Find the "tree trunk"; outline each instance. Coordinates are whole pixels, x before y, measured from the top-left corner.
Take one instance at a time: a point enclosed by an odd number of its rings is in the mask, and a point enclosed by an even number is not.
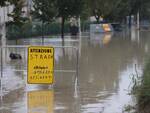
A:
[[[95,17],[97,23],[99,23],[99,17],[98,12],[97,14],[95,10],[94,9],[93,13]]]
[[[99,23],[99,16],[97,15],[95,15],[96,22]]]
[[[131,28],[131,14],[129,17],[129,28]]]
[[[44,45],[44,22],[42,20],[42,45]]]
[[[137,28],[139,31],[140,27],[140,15],[138,10],[137,15]]]
[[[62,17],[61,30],[61,37],[64,41],[64,29],[65,19],[66,18]]]

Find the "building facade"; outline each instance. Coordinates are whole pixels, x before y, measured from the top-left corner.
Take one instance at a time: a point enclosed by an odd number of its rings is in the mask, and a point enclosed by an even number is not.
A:
[[[7,5],[4,7],[0,7],[0,36],[1,38],[5,38],[6,36],[6,34],[5,23],[9,21],[12,21],[12,18],[7,15],[9,14],[13,11],[13,7],[15,6],[11,5]],[[32,5],[32,0],[25,0],[24,4],[25,2],[25,4],[22,10],[25,12],[22,16],[25,17],[30,17],[30,13]]]

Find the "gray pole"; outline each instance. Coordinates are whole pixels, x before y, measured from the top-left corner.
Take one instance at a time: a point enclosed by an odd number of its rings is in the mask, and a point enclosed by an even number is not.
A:
[[[139,31],[140,27],[140,15],[138,10],[137,17],[137,28]]]
[[[79,16],[78,21],[79,33],[79,57],[81,54],[81,52],[82,40],[81,27],[81,21]]]
[[[3,48],[1,46],[1,80],[3,76]]]

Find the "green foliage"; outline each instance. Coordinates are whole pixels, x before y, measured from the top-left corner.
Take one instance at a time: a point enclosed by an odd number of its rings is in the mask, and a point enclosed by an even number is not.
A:
[[[150,1],[148,0],[85,0],[87,1],[83,0],[33,0],[34,3],[33,6],[34,11],[32,12],[33,18],[37,19],[44,22],[45,23],[49,22],[49,23],[56,19],[58,17],[64,18],[64,21],[71,17],[76,17],[80,16],[83,19],[87,19],[87,17],[93,16],[97,19],[97,23],[99,20],[100,15],[102,17],[106,20],[111,21],[121,21],[127,16],[133,15],[137,14],[138,10],[140,12],[140,16],[145,19],[146,18],[150,18],[150,10],[149,5],[150,7]],[[9,23],[14,24],[21,25],[28,20],[28,19],[22,16],[24,14],[24,10],[23,12],[22,9],[24,6],[24,0],[0,0],[0,6],[4,6],[6,1],[15,6],[14,10],[13,11],[9,16],[13,18],[13,21]]]
[[[90,28],[90,26],[91,22],[89,21],[81,21],[81,31],[84,32],[89,32]]]
[[[64,33],[64,29],[65,21],[72,17],[76,18],[81,17],[83,29],[89,29],[89,23],[83,22],[83,21],[87,19],[87,17],[94,16],[97,20],[98,23],[100,15],[105,20],[109,22],[121,22],[124,18],[125,20],[126,16],[134,15],[139,11],[141,17],[146,18],[150,17],[150,10],[149,5],[150,7],[150,1],[148,0],[142,0],[144,1],[138,0],[85,0],[37,0],[33,0],[34,4],[33,3],[33,8],[34,10],[32,11],[33,19],[43,22],[44,26],[42,29],[41,24],[36,26],[37,30],[33,29],[31,37],[34,33],[39,35],[42,34],[42,30],[43,28],[44,34],[48,34],[49,30],[47,30],[49,25],[46,26],[46,24],[49,24],[56,20],[58,17],[62,18],[62,23],[61,28],[59,24],[55,24],[55,26],[53,26],[54,29],[50,32],[57,31],[61,31],[62,35]],[[25,31],[27,31],[30,35],[29,30],[31,26],[27,30],[23,27],[28,25],[29,24],[24,25],[24,23],[27,23],[28,18],[27,18],[23,16],[25,12],[23,11],[22,10],[24,6],[24,0],[0,0],[0,5],[2,6],[6,5],[5,2],[6,1],[14,5],[14,11],[8,15],[13,18],[13,21],[7,23],[7,25],[14,24],[14,29],[17,30],[15,29],[21,30],[15,27],[17,26],[22,29],[24,28],[24,30],[18,32],[23,32],[25,37],[27,37]],[[14,33],[12,29],[10,34],[13,33],[18,34],[16,30]],[[56,27],[58,29],[54,30]],[[38,31],[39,33],[36,32]]]
[[[87,16],[89,13],[91,16],[95,16],[95,17],[97,20],[98,23],[99,21],[100,16],[104,18],[104,20],[113,21],[121,21],[125,18],[127,17],[125,16],[136,15],[139,11],[141,15],[140,16],[145,18],[146,17],[150,17],[150,10],[149,5],[150,7],[150,1],[148,0],[87,0],[86,3],[86,12]]]
[[[39,19],[41,21],[45,23],[47,23],[51,22],[55,19],[57,12],[56,5],[56,1],[54,0],[33,0],[34,4],[33,6],[34,10],[32,12],[33,18]]]
[[[134,88],[134,94],[136,95],[138,102],[137,100],[138,104],[140,110],[144,110],[145,108],[149,108],[150,102],[150,60],[149,60],[146,65],[144,69],[144,70],[142,78],[140,78],[140,82],[141,80],[140,84],[137,84],[137,81],[139,81],[139,79],[136,80],[136,83],[133,88]]]
[[[65,20],[71,17],[77,17],[81,14],[82,8],[83,0],[33,0],[34,4],[34,9],[32,13],[34,17],[45,23],[49,23],[53,21],[56,17],[60,17],[62,18],[62,22],[61,29],[62,37],[63,39],[64,31],[64,26]]]
[[[116,5],[110,14],[107,18],[109,18],[109,20],[112,20],[119,21],[123,20],[126,16],[135,15],[139,12],[140,14],[140,19],[147,17],[149,17],[150,16],[149,13],[150,13],[149,11],[150,1],[148,0],[117,0],[119,1],[118,4],[119,5]]]
[[[0,0],[0,6],[5,6],[5,2],[8,0]]]
[[[27,38],[37,37],[37,38],[42,36],[44,33],[44,36],[54,35],[62,33],[59,31],[61,31],[60,24],[58,23],[44,24],[42,29],[42,23],[40,22],[34,22],[32,23],[27,23],[20,27],[16,25],[13,24],[7,25],[7,39],[12,39]],[[64,32],[65,33],[69,33],[69,25],[70,27],[69,23],[65,23]],[[42,34],[42,30],[43,28],[43,32]]]
[[[140,10],[139,9],[140,14],[140,17],[143,19],[150,19],[150,1],[148,0],[144,0],[139,3],[140,5],[139,4]]]
[[[141,96],[145,96],[146,97],[147,96],[149,100],[150,103],[150,62],[149,60],[145,67],[143,75],[142,85],[141,89],[142,88],[141,92]]]
[[[108,14],[109,16],[111,12],[115,6],[115,5],[118,0],[88,0],[87,2],[87,6],[89,9],[89,11],[90,15],[95,16],[95,17],[98,23],[99,21],[100,16],[104,18],[105,20]]]
[[[83,2],[83,0],[33,0],[34,4],[33,6],[34,10],[32,12],[33,16],[41,21],[45,22],[49,22],[53,21],[56,17],[62,17],[66,19],[67,19],[71,17],[78,17],[81,13],[83,6],[82,8]]]
[[[14,19],[6,24],[11,24],[18,25],[20,27],[29,19],[27,17],[23,17],[23,16],[25,12],[23,11],[22,10],[25,4],[25,1],[23,0],[9,0],[9,3],[13,5],[14,5],[14,7],[13,11],[9,14],[7,15],[12,18]]]
[[[62,39],[64,38],[64,24],[66,20],[67,19],[73,17],[75,17],[76,18],[80,16],[82,11],[83,5],[84,4],[83,0],[56,0],[56,6],[58,10],[58,12],[57,10],[58,14],[57,17],[61,17],[62,19],[61,29]]]
[[[128,0],[117,0],[117,2],[114,6],[109,14],[107,15],[106,16],[107,19],[112,22],[117,21],[118,22],[119,20],[119,22],[123,20],[125,18],[127,18],[125,17],[130,15],[130,11],[131,9],[130,4]]]
[[[19,32],[21,32],[19,27],[13,24],[7,28],[7,30],[6,37],[10,39],[15,39],[21,37],[21,33]]]
[[[126,113],[136,113],[135,110],[136,112],[136,107],[131,105],[125,105],[124,108],[123,113],[125,112]]]
[[[72,17],[77,17],[81,14],[84,2],[82,1],[84,0],[55,0],[57,1],[56,6],[58,9],[58,15],[56,16],[61,17],[62,17],[66,19]]]

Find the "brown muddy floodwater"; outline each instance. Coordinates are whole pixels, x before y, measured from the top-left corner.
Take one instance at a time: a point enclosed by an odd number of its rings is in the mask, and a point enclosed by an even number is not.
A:
[[[126,106],[135,104],[135,100],[133,96],[129,95],[132,84],[132,77],[136,74],[136,70],[141,76],[144,63],[149,53],[150,49],[150,33],[145,31],[138,33],[134,30],[131,33],[131,34],[126,31],[121,33],[97,34],[93,34],[84,36],[81,43],[74,41],[66,41],[65,44],[67,46],[74,46],[79,47],[79,71],[77,74],[77,53],[75,49],[71,48],[55,48],[55,82],[53,86],[43,85],[30,85],[26,83],[27,73],[26,71],[27,67],[27,50],[24,48],[9,48],[3,49],[3,76],[1,80],[2,84],[1,86],[0,99],[0,113],[126,113],[124,110]],[[17,43],[26,45],[39,44],[41,39],[27,39],[25,40],[18,40]],[[9,52],[15,52],[21,54],[23,58],[22,60],[17,60],[11,61],[9,58]],[[62,44],[58,41],[55,42],[55,39],[45,39],[46,45],[50,44],[56,46],[60,45]],[[13,45],[17,42],[13,41],[7,41],[7,45]],[[73,38],[68,40],[74,40]]]

